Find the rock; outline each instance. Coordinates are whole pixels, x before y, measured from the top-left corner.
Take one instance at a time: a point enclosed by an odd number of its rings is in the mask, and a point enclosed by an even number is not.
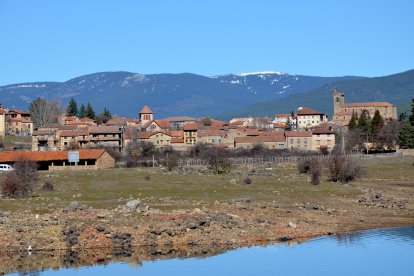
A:
[[[0,212],[0,217],[8,217],[10,214],[10,212],[5,212],[7,211],[3,212]]]
[[[78,202],[76,201],[71,202],[64,210],[67,211],[74,211],[78,210],[83,209],[82,205]]]
[[[97,226],[96,229],[98,232],[104,232],[105,230],[105,228],[101,226]]]
[[[292,222],[290,222],[289,221],[288,226],[292,228],[296,228],[297,226],[298,225]]]
[[[282,236],[284,237],[280,237],[279,240],[279,241],[284,242],[291,241],[292,239],[293,238],[286,236]]]
[[[230,184],[234,184],[232,185],[237,184],[237,180],[235,179],[231,179],[230,182]]]
[[[131,200],[126,203],[125,207],[131,210],[135,210],[141,205],[141,201],[137,199],[133,200]]]

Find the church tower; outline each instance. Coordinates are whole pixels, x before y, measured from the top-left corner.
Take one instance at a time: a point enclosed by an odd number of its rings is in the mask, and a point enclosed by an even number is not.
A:
[[[334,108],[334,114],[335,114],[341,111],[341,107],[343,106],[344,102],[344,94],[341,93],[337,91],[336,87],[335,87],[333,92]]]
[[[146,104],[141,110],[139,113],[139,117],[141,122],[141,127],[145,125],[149,122],[153,121],[153,112]]]

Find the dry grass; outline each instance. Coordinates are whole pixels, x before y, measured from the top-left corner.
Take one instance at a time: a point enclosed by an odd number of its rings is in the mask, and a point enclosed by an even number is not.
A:
[[[281,205],[292,205],[298,202],[316,202],[322,204],[334,203],[339,198],[352,198],[360,195],[361,191],[350,185],[343,185],[324,181],[323,177],[320,185],[310,185],[306,175],[299,175],[295,164],[281,164],[276,166],[271,170],[266,170],[259,166],[247,168],[243,167],[234,167],[231,173],[222,175],[204,174],[187,174],[167,173],[157,168],[143,168],[111,169],[96,171],[66,172],[41,172],[40,177],[32,198],[24,200],[0,200],[0,210],[30,210],[34,212],[48,212],[51,203],[56,208],[64,207],[75,200],[96,208],[112,208],[126,202],[129,197],[146,199],[152,207],[170,209],[192,207],[213,204],[216,200],[225,201],[242,198],[250,198],[251,200],[276,202]],[[399,159],[395,158],[377,158],[364,160],[364,165],[368,173],[359,183],[363,185],[386,187],[390,185],[399,185],[404,181],[405,185],[414,186],[414,171],[412,158]],[[47,181],[54,185],[54,191],[41,191],[41,185]],[[252,180],[252,184],[248,185],[243,183],[247,173],[253,170],[256,172],[249,176]],[[0,181],[4,180],[4,175],[0,175]]]

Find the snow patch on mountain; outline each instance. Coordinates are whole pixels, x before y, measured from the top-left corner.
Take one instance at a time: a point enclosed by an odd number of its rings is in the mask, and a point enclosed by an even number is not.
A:
[[[287,73],[271,71],[264,71],[260,72],[249,72],[234,74],[235,75],[244,77],[244,76],[265,75],[288,75]]]

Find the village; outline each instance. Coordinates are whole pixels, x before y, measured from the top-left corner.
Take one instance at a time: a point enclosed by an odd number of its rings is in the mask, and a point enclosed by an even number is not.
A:
[[[122,152],[134,141],[144,141],[152,144],[155,148],[160,150],[169,147],[178,152],[188,151],[196,144],[207,144],[222,148],[233,149],[250,149],[259,144],[266,149],[281,150],[316,151],[330,152],[338,142],[338,138],[343,132],[354,114],[361,114],[364,110],[372,117],[377,110],[384,120],[397,120],[397,107],[387,102],[368,102],[346,103],[344,94],[339,92],[335,89],[333,93],[334,116],[330,121],[326,113],[307,107],[298,107],[296,113],[286,114],[275,114],[274,118],[260,117],[234,118],[227,122],[207,117],[195,118],[186,116],[157,119],[156,115],[150,107],[146,105],[139,110],[137,118],[129,118],[118,116],[111,117],[106,123],[98,124],[93,119],[74,116],[60,115],[56,123],[50,123],[34,128],[30,112],[0,107],[0,135],[32,136],[31,151],[24,151],[4,149],[0,156],[0,163],[10,164],[18,158],[25,156],[46,163],[40,168],[49,169],[65,166],[67,162],[67,154],[61,151],[80,151],[80,160],[76,163],[84,168],[96,168],[95,164],[104,163],[104,167],[113,167],[115,162],[97,162],[105,150],[110,148]]]

